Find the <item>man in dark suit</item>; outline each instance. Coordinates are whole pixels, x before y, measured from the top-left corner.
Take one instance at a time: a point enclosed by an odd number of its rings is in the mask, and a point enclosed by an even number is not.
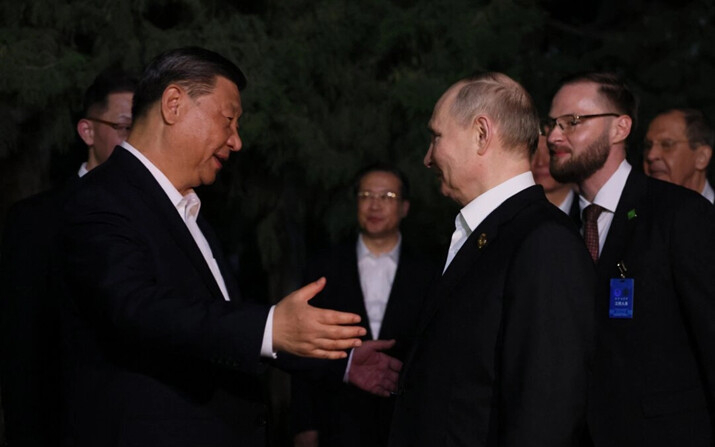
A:
[[[405,246],[400,233],[400,223],[409,211],[409,185],[404,175],[394,167],[386,164],[376,164],[363,169],[357,176],[355,188],[357,200],[357,218],[360,230],[357,240],[337,246],[311,260],[306,270],[306,281],[323,276],[327,278],[327,286],[311,303],[316,306],[359,314],[367,333],[363,340],[377,340],[376,344],[394,358],[403,361],[416,334],[417,321],[425,293],[435,273],[434,265]],[[395,399],[373,395],[341,381],[331,380],[306,380],[294,376],[292,383],[292,409],[296,427],[295,446],[377,447],[386,445]]]
[[[537,146],[539,119],[532,100],[521,85],[501,73],[486,73],[460,81],[448,89],[437,103],[429,123],[432,139],[424,164],[435,170],[441,181],[441,191],[463,206],[455,221],[455,229],[443,273],[430,292],[420,324],[421,332],[405,365],[390,438],[390,446],[575,446],[584,438],[588,364],[592,337],[592,297],[595,275],[592,264],[576,230],[566,215],[550,204],[530,173],[530,154]]]
[[[274,306],[252,305],[242,300],[210,227],[199,214],[200,201],[192,188],[212,182],[231,153],[242,149],[237,125],[242,112],[240,91],[245,85],[245,76],[232,62],[213,52],[198,48],[184,48],[165,52],[154,59],[146,69],[135,92],[133,110],[134,123],[128,140],[116,149],[108,161],[85,176],[68,197],[58,250],[63,290],[67,298],[62,310],[66,406],[70,444],[80,446],[198,446],[259,446],[265,444],[264,407],[256,374],[265,368],[260,356],[271,357],[278,352],[332,359],[346,357],[344,350],[359,345],[364,328],[341,325],[359,323],[359,316],[314,308],[307,303],[326,283],[322,278],[291,294]]]
[[[76,129],[87,146],[87,161],[80,166],[78,174],[69,179],[66,185],[32,196],[13,205],[6,221],[0,257],[0,281],[2,285],[0,301],[0,342],[2,346],[2,360],[0,364],[0,378],[7,442],[9,446],[59,446],[60,417],[59,299],[50,282],[51,271],[50,258],[51,247],[57,232],[56,224],[68,188],[87,172],[105,161],[115,146],[125,139],[131,124],[131,104],[136,81],[115,69],[102,71],[85,92],[83,110]]]
[[[713,446],[715,384],[715,220],[711,204],[694,191],[653,179],[633,170],[626,160],[626,143],[636,118],[636,98],[620,77],[607,73],[585,73],[564,80],[552,101],[550,113],[552,128],[548,138],[551,154],[551,173],[558,181],[577,183],[584,237],[596,262],[598,279],[595,302],[596,316],[596,345],[588,408],[589,431],[595,446]]]

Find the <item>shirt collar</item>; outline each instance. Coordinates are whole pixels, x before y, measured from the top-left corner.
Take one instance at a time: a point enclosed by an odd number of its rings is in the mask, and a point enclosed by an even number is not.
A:
[[[186,220],[191,217],[195,219],[198,214],[200,207],[200,200],[193,190],[183,196],[173,185],[160,169],[153,164],[146,156],[126,141],[122,141],[120,145],[139,160],[149,171],[161,187],[172,203],[177,209],[182,219]]]
[[[487,216],[509,198],[514,195],[531,186],[536,185],[531,170],[512,177],[512,178],[490,189],[477,197],[460,210],[460,212],[471,233]]]
[[[357,245],[357,255],[359,260],[369,257],[377,258],[384,257],[388,257],[396,263],[398,262],[401,245],[401,233],[398,232],[398,240],[394,248],[388,252],[377,255],[373,254],[364,243],[363,236],[362,234],[359,235]]]
[[[87,164],[86,160],[85,162],[82,163],[78,171],[78,175],[80,178],[84,176],[84,175],[88,173]]]
[[[626,182],[632,168],[630,164],[624,159],[617,169],[597,193],[592,202],[590,202],[580,195],[579,198],[579,205],[581,210],[585,209],[590,203],[595,203],[611,213],[615,213],[619,201]]]
[[[709,182],[709,181],[706,180],[704,188],[701,194],[712,203],[715,202],[715,192]]]

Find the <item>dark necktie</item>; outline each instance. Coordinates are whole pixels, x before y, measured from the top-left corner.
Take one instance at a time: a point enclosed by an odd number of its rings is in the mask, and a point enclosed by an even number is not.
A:
[[[604,209],[598,205],[592,204],[583,209],[583,213],[584,239],[589,252],[594,262],[597,262],[599,255],[599,240],[597,220],[599,216]]]

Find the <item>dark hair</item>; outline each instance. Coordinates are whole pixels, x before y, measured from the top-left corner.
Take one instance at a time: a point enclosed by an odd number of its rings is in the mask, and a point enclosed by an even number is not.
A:
[[[483,72],[463,80],[457,83],[458,92],[451,106],[451,112],[462,126],[467,126],[478,113],[485,113],[493,119],[499,128],[499,136],[503,145],[509,150],[517,150],[528,149],[528,155],[535,151],[538,143],[539,127],[539,116],[533,100],[527,91],[517,82],[505,74],[494,72]]]
[[[360,183],[367,174],[375,172],[386,172],[392,174],[397,177],[400,181],[401,186],[400,195],[403,200],[409,200],[409,183],[405,175],[395,166],[391,164],[382,162],[378,162],[367,166],[362,169],[356,174],[353,187],[353,191],[356,195],[359,190]]]
[[[680,112],[683,116],[684,121],[686,125],[686,134],[689,144],[692,149],[696,149],[700,145],[706,145],[712,148],[715,143],[715,133],[709,121],[703,112],[699,110],[691,108],[685,108],[673,107],[657,115],[662,115],[674,112]]]
[[[108,95],[116,93],[133,93],[137,85],[137,81],[119,68],[108,68],[103,71],[96,77],[91,85],[86,89],[83,99],[83,104],[82,117],[87,117],[91,109],[96,109],[96,113],[100,114],[105,111],[108,106]],[[91,111],[95,114],[95,110]]]
[[[135,120],[145,114],[149,107],[161,98],[164,91],[170,84],[174,83],[186,88],[189,95],[194,98],[212,92],[218,76],[224,77],[234,83],[240,91],[246,86],[246,78],[240,69],[233,63],[224,57],[212,51],[196,47],[185,47],[164,52],[153,59],[144,71],[134,95],[132,114]]]
[[[584,72],[571,75],[564,78],[559,82],[559,90],[562,86],[585,82],[592,82],[599,85],[598,91],[610,104],[614,109],[605,112],[615,112],[629,116],[632,120],[631,135],[633,135],[633,131],[637,126],[638,104],[637,98],[623,77],[615,73],[607,72]]]

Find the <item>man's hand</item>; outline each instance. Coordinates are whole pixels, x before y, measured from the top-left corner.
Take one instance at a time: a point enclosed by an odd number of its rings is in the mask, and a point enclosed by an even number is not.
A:
[[[396,340],[373,340],[363,342],[362,346],[354,349],[348,375],[348,381],[359,388],[374,394],[385,397],[389,397],[391,392],[396,392],[400,369],[402,368],[402,362],[380,351],[392,348],[395,344]]]
[[[301,356],[331,359],[343,358],[347,356],[345,350],[360,346],[362,341],[358,338],[366,334],[365,328],[357,326],[343,326],[359,323],[361,317],[355,314],[317,308],[309,305],[308,301],[323,289],[326,281],[324,277],[297,290],[280,301],[275,308],[273,318],[273,349]]]

